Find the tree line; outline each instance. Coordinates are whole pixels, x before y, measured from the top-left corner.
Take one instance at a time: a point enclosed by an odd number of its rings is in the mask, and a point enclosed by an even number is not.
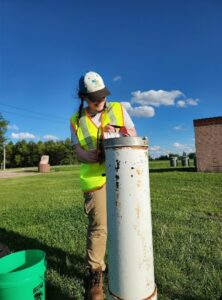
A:
[[[5,136],[9,122],[3,118],[2,114],[0,112],[0,165],[3,161],[3,146],[5,143],[6,161],[6,168],[19,167],[29,167],[38,166],[40,160],[42,155],[49,155],[49,164],[54,165],[77,164],[77,159],[76,154],[74,148],[71,143],[71,141],[68,137],[65,141],[48,141],[44,142],[40,141],[36,142],[32,141],[21,140],[14,144],[13,142],[6,143],[7,140]]]
[[[24,140],[19,141],[14,144],[10,141],[6,146],[6,168],[19,167],[29,167],[38,166],[40,160],[42,155],[49,155],[49,161],[50,165],[65,165],[76,164],[77,162],[76,154],[69,138],[64,141],[50,141],[44,142],[40,141],[36,142],[36,143],[32,141],[28,142]]]
[[[0,162],[2,162],[3,158],[3,146],[6,141],[5,134],[7,130],[8,122],[8,121],[4,119],[1,113],[0,114]]]

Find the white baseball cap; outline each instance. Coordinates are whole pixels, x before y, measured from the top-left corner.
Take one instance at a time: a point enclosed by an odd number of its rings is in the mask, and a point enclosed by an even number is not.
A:
[[[100,100],[103,98],[111,94],[110,93],[108,89],[107,89],[102,78],[98,73],[91,71],[89,72],[88,72],[84,75],[80,77],[79,82],[79,92],[85,95],[93,102],[95,102]]]

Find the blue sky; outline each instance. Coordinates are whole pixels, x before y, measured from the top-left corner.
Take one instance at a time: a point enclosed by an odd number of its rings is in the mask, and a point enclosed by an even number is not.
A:
[[[10,123],[7,135],[9,139],[15,142],[20,138],[31,140],[64,139],[70,136],[69,119],[73,112],[78,109],[79,101],[76,96],[78,78],[87,71],[92,70],[101,74],[112,94],[108,100],[125,102],[140,136],[149,136],[151,155],[156,156],[170,152],[194,151],[194,136],[193,119],[222,116],[222,0],[167,0],[108,1],[48,0],[33,1],[21,0],[0,0],[0,111]]]

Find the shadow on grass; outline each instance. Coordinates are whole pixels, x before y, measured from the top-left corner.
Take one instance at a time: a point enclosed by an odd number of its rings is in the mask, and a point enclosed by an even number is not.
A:
[[[196,172],[196,168],[194,167],[187,167],[177,168],[171,167],[173,168],[167,168],[151,169],[148,171],[151,173],[155,173],[170,172],[175,172],[173,171],[182,172]]]
[[[49,282],[46,282],[46,296],[47,300],[72,300],[74,299],[70,297],[63,293],[60,288],[57,287],[53,285]]]
[[[38,170],[24,170],[20,172],[29,173],[38,173]]]
[[[84,282],[85,276],[84,267],[85,261],[83,257],[74,254],[70,255],[70,254],[58,248],[50,247],[42,243],[36,239],[31,238],[23,236],[18,233],[0,228],[0,241],[9,247],[12,252],[22,251],[28,249],[38,249],[42,250],[46,253],[47,265],[48,269],[52,269],[56,271],[60,274],[74,279],[75,278],[80,281]],[[64,291],[59,288],[55,286],[49,281],[47,281],[46,286],[47,300],[73,300],[67,296]],[[67,267],[67,257],[70,263]]]

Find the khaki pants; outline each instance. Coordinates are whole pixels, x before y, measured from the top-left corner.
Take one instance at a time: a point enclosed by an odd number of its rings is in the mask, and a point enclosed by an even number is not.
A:
[[[107,232],[107,223],[106,200],[106,184],[101,189],[91,192],[85,192],[84,194],[85,204],[84,202],[85,212],[88,216],[89,224],[88,222],[87,243],[87,253],[86,258],[88,267],[92,269],[96,269],[100,268],[104,271],[106,266],[104,260],[106,250]]]

